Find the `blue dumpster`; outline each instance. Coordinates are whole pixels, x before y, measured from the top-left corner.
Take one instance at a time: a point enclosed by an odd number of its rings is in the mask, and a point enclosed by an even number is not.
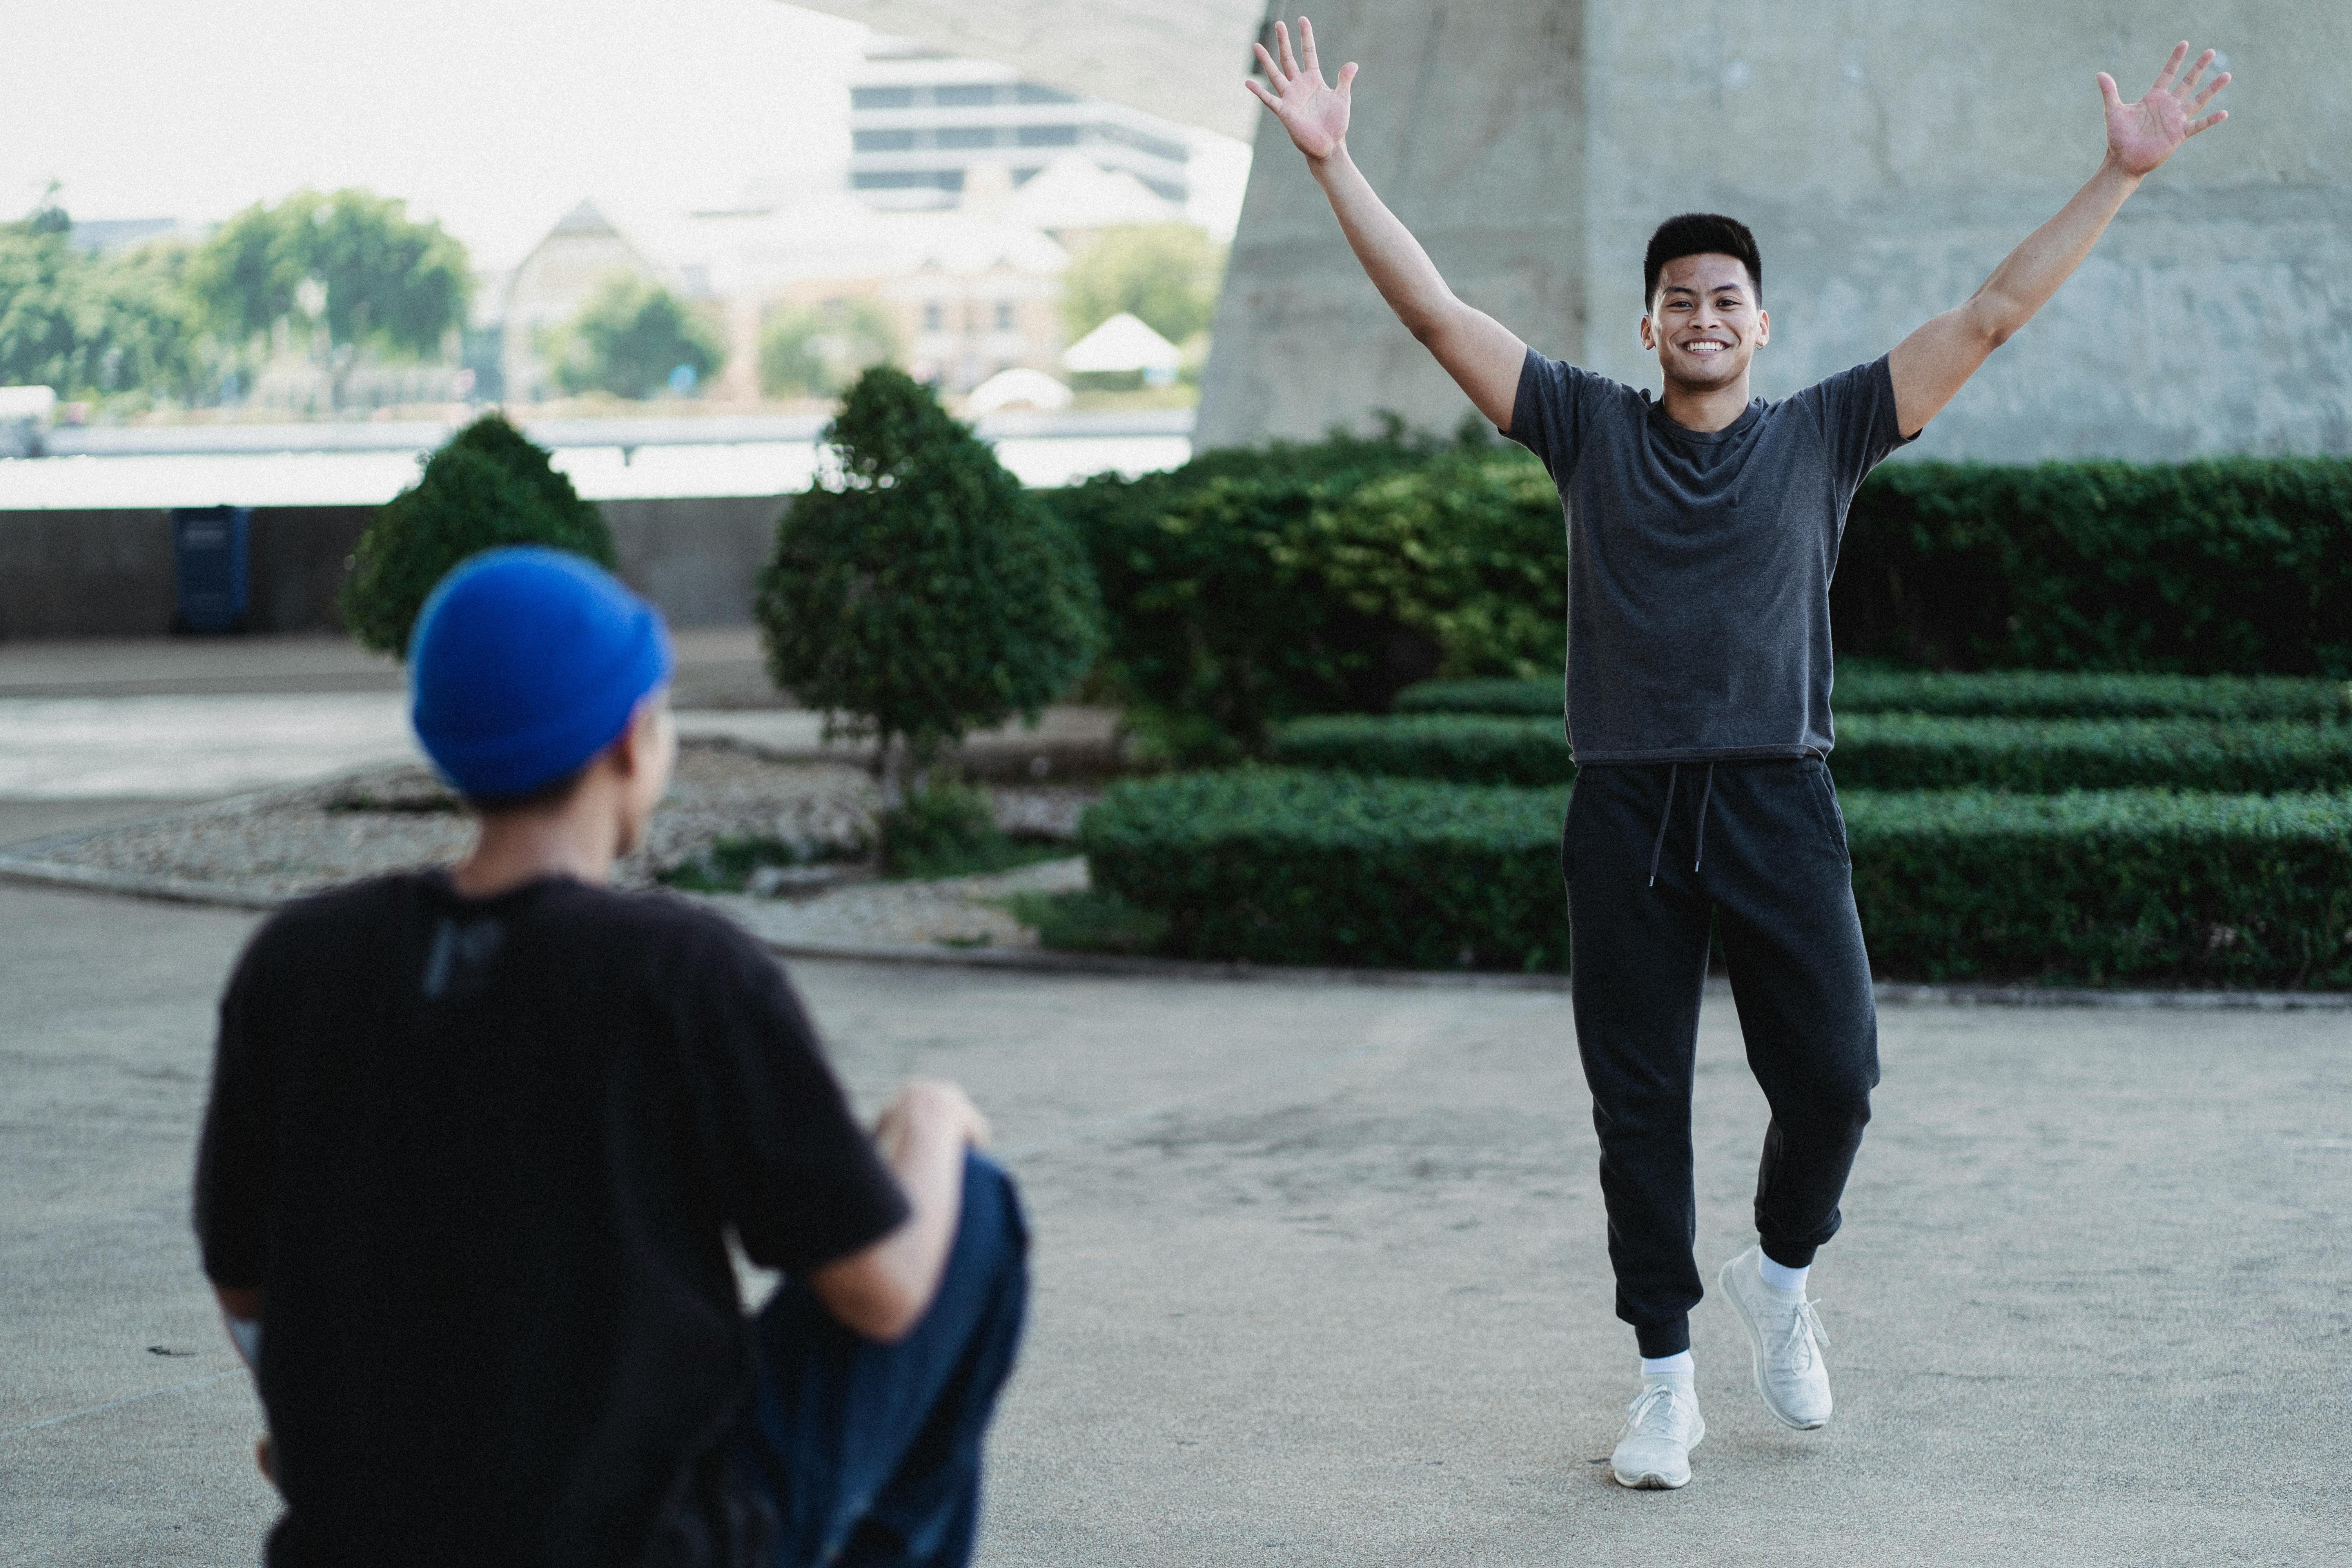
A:
[[[226,506],[173,509],[171,511],[178,602],[173,629],[183,632],[226,633],[245,630],[248,600],[248,556],[251,508]]]

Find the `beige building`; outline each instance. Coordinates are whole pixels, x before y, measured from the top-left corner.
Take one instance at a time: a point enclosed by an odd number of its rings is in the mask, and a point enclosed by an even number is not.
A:
[[[773,312],[867,300],[882,305],[894,327],[902,363],[912,374],[960,395],[1003,369],[1024,366],[1051,372],[1064,343],[1059,315],[1060,276],[1070,257],[1050,236],[1026,225],[960,208],[939,211],[876,211],[844,192],[783,205],[695,215],[691,267],[726,303],[730,359],[720,379],[726,396],[757,395],[757,353],[761,327]]]
[[[583,200],[562,216],[507,279],[500,292],[499,323],[502,329],[500,361],[506,400],[530,403],[560,395],[540,348],[546,331],[571,320],[607,279],[616,275],[638,277],[676,288],[679,281],[625,237],[591,201]]]

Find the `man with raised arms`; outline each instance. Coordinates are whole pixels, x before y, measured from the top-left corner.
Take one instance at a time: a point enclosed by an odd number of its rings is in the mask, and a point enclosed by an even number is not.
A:
[[[1845,837],[1825,760],[1832,747],[1829,584],[1850,500],[1870,468],[1920,430],[2076,268],[2126,198],[2184,141],[2226,117],[2205,108],[2229,78],[2179,45],[2143,99],[2126,104],[2103,72],[2107,147],[2094,175],[1963,303],[1922,325],[1885,355],[1772,404],[1750,397],[1749,364],[1769,336],[1758,247],[1745,226],[1721,215],[1685,214],[1662,223],[1646,249],[1641,341],[1663,374],[1659,398],[1545,356],[1451,291],[1424,251],[1349,158],[1351,62],[1327,83],[1304,17],[1296,54],[1285,26],[1249,88],[1280,120],[1323,189],[1357,258],[1389,305],[1489,420],[1543,460],[1561,492],[1570,536],[1565,720],[1580,773],[1563,834],[1577,1042],[1593,1101],[1618,1315],[1635,1329],[1642,1373],[1611,1470],[1629,1488],[1680,1488],[1705,1427],[1696,1398],[1687,1314],[1699,1300],[1690,1117],[1697,1018],[1713,924],[1718,924],[1748,1058],[1771,1110],[1754,1205],[1759,1241],[1722,1267],[1718,1283],[1749,1334],[1757,1388],[1773,1416],[1799,1430],[1822,1427],[1832,1409],[1820,1322],[1805,1292],[1809,1266],[1840,1226],[1839,1204],[1879,1077],[1871,974],[1852,895]]]

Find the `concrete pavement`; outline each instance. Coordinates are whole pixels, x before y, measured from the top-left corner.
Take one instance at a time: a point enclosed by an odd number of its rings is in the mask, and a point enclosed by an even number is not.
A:
[[[1037,1294],[1031,1341],[994,1440],[984,1563],[1002,1565],[1272,1563],[2313,1563],[2351,1555],[2347,1214],[2352,1193],[2352,1016],[1889,1007],[1883,1019],[1887,1078],[1847,1205],[1850,1226],[1816,1269],[1841,1410],[1824,1433],[1786,1433],[1754,1401],[1738,1329],[1718,1301],[1701,1305],[1695,1334],[1710,1432],[1682,1493],[1625,1494],[1601,1475],[1632,1380],[1631,1335],[1613,1321],[1581,1085],[1559,994],[1035,976],[805,963],[793,969],[861,1102],[914,1071],[961,1079],[992,1114],[1035,1221]],[[0,1563],[249,1563],[271,1505],[249,1465],[255,1406],[195,1277],[184,1200],[215,994],[249,917],[0,886]],[[1739,1247],[1763,1112],[1720,995],[1704,1019],[1698,1108],[1703,1261]]]

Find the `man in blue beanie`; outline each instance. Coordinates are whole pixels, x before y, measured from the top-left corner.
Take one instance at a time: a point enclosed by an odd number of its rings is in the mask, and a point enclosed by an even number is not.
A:
[[[666,691],[672,655],[656,613],[590,563],[552,550],[498,549],[462,563],[427,600],[409,650],[415,729],[427,752],[480,819],[478,843],[457,866],[392,875],[300,900],[269,920],[244,952],[226,993],[194,1202],[204,1266],[256,1376],[271,1430],[264,1458],[289,1505],[268,1543],[270,1564],[963,1564],[976,1538],[982,1436],[1012,1363],[1025,1305],[1025,1227],[1008,1178],[977,1152],[986,1123],[954,1086],[917,1081],[898,1091],[870,1137],[856,1125],[781,966],[730,922],[679,898],[609,890],[612,863],[639,843],[676,755]],[[787,1276],[766,1309],[746,1322],[726,1247],[730,1230],[751,1259]]]

